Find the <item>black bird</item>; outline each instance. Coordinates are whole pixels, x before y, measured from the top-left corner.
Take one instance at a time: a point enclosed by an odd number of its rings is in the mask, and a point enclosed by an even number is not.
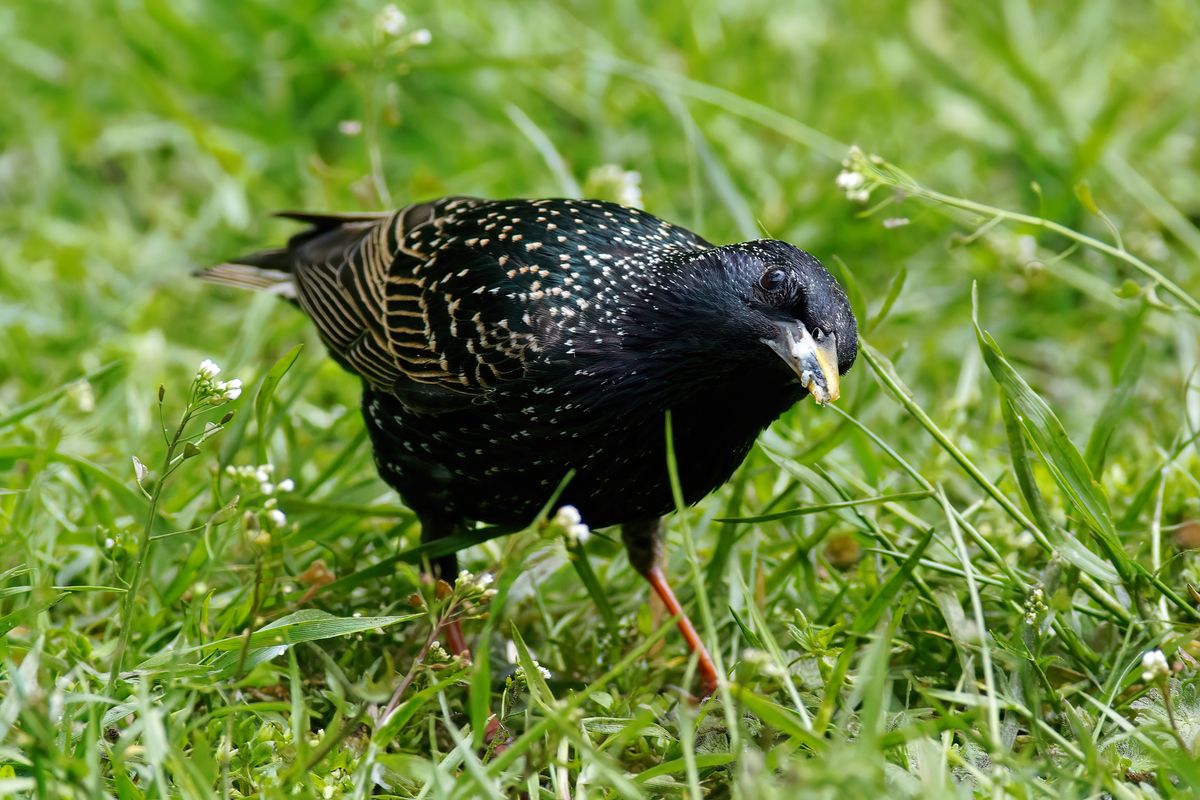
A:
[[[784,242],[764,239],[716,248],[695,234],[634,208],[585,199],[489,200],[452,196],[380,214],[281,214],[310,226],[281,248],[254,253],[200,273],[209,281],[273,292],[294,301],[315,323],[333,358],[364,381],[362,408],[380,475],[420,517],[423,542],[452,534],[477,521],[522,527],[534,518],[573,469],[559,502],[575,506],[591,528],[620,524],[631,564],[653,585],[698,657],[706,694],[717,685],[716,669],[660,570],[661,517],[674,509],[667,467],[665,416],[671,411],[679,480],[685,502],[695,503],[730,478],[764,428],[807,394],[820,404],[838,399],[840,379],[857,357],[857,327],[844,291],[815,257]],[[435,572],[452,580],[458,567],[453,554],[434,563]],[[456,651],[464,645],[456,629],[447,637]]]

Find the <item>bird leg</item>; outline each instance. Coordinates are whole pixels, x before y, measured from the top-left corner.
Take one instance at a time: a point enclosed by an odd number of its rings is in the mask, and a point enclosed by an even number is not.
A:
[[[464,654],[470,659],[470,652],[467,644],[459,621],[455,619],[444,624],[442,628],[446,635],[448,651],[451,655],[457,655]]]
[[[431,571],[434,579],[444,581],[452,586],[458,575],[458,564],[456,554],[452,553],[431,560]],[[469,658],[469,650],[464,637],[460,623],[456,618],[442,624],[448,651],[451,656],[466,652]],[[421,516],[421,543],[427,543],[451,534],[454,530],[454,526],[438,519]]]
[[[718,672],[704,644],[692,623],[675,596],[659,563],[662,549],[662,531],[661,520],[657,518],[622,524],[622,537],[632,566],[647,580],[670,614],[676,618],[678,627],[690,650],[697,654],[703,698],[713,694],[718,687]]]

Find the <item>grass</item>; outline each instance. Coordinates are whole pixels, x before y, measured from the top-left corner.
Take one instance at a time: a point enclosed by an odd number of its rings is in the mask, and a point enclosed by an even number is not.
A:
[[[147,3],[19,4],[0,11],[0,57],[9,108],[0,130],[0,795],[54,797],[914,797],[1191,797],[1199,793],[1200,507],[1200,189],[1198,9],[1193,2],[1025,4],[695,3],[684,5],[414,2],[394,36],[375,2]],[[376,477],[357,409],[357,383],[326,359],[309,325],[285,304],[196,284],[189,270],[287,235],[272,209],[371,209],[441,194],[614,196],[632,190],[624,170],[640,172],[645,208],[725,242],[767,233],[805,246],[842,275],[862,323],[863,351],[836,407],[801,406],[772,426],[728,487],[671,519],[670,575],[727,676],[716,699],[697,707],[682,698],[694,675],[671,623],[651,608],[612,531],[572,545],[552,523],[504,537],[478,531],[462,562],[476,576],[441,594],[421,581],[414,518]],[[246,385],[240,398],[212,405],[195,371],[209,357]],[[434,626],[459,616],[477,653],[471,666],[444,657]],[[834,181],[842,169],[861,175],[869,197],[853,202]]]

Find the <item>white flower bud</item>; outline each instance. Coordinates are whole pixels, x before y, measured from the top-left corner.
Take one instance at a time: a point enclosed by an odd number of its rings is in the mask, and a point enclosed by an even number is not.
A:
[[[1161,650],[1155,649],[1144,654],[1142,660],[1142,681],[1148,683],[1155,682],[1167,678],[1171,671],[1164,655]]]
[[[200,365],[196,376],[201,379],[210,381],[220,374],[221,369],[216,363],[209,359],[205,359]]]
[[[577,546],[585,544],[590,537],[590,529],[586,524],[578,523],[568,527],[566,530],[566,537],[571,544]]]
[[[563,505],[558,510],[555,515],[553,522],[561,528],[566,529],[573,525],[580,523],[582,519],[578,510],[573,505]]]
[[[375,24],[380,32],[389,36],[399,36],[405,27],[407,22],[406,15],[394,4],[388,4],[376,15]]]
[[[843,190],[848,191],[857,189],[865,183],[865,177],[860,173],[855,171],[843,170],[837,175],[836,182],[837,187]]]
[[[242,381],[236,378],[229,381],[220,383],[219,386],[223,399],[232,401],[237,399],[242,394]]]

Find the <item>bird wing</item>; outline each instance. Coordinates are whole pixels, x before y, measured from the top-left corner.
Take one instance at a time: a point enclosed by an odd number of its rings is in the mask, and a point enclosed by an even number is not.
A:
[[[398,352],[425,347],[437,352],[446,380],[469,389],[488,389],[526,373],[534,365],[563,361],[575,353],[570,339],[598,309],[597,302],[607,296],[621,296],[651,278],[652,265],[672,254],[710,249],[711,245],[696,235],[639,210],[592,200],[551,199],[451,202],[427,225],[410,227],[399,248],[421,261],[401,269],[399,260],[388,278],[386,323]],[[419,320],[425,327],[420,332],[413,323]]]
[[[397,322],[388,311],[398,290],[405,294],[421,294],[412,277],[413,269],[428,256],[403,244],[412,229],[433,223],[452,207],[481,201],[455,197],[404,207],[394,212],[381,214],[324,215],[290,212],[279,215],[310,224],[310,228],[291,238],[286,251],[297,303],[315,322],[321,337],[335,359],[377,389],[390,392],[415,409],[433,412],[458,407],[471,401],[471,387],[454,379],[419,315]]]
[[[334,215],[287,212],[280,215],[311,226],[291,238],[285,249],[262,251],[201,273],[214,282],[273,291],[297,302],[313,320],[332,357],[376,388],[396,395],[410,409],[432,414],[476,402],[498,384],[525,374],[531,363],[571,357],[570,336],[605,296],[623,295],[651,277],[648,267],[668,254],[709,249],[710,245],[695,234],[640,211],[597,201],[578,200],[488,201],[465,197],[448,197],[387,213]]]

